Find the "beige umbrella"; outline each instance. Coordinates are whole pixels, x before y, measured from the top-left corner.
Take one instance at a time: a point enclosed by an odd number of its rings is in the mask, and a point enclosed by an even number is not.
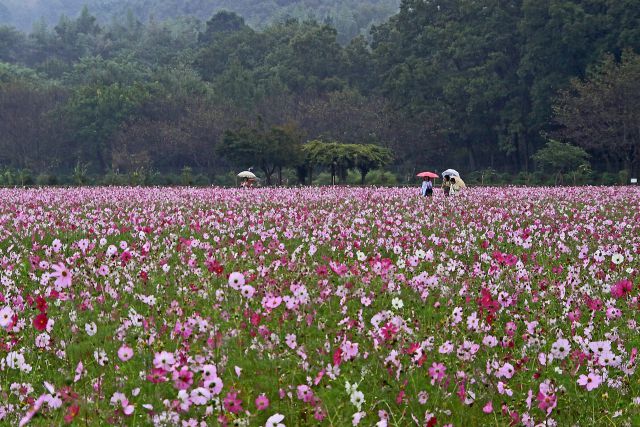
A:
[[[256,175],[249,171],[242,171],[244,172],[240,172],[237,176],[241,178],[256,179]]]

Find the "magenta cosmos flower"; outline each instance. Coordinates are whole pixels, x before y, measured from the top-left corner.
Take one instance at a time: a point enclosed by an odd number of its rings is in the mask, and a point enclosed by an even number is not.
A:
[[[187,367],[183,366],[179,371],[174,371],[172,375],[174,383],[175,388],[179,390],[185,390],[189,388],[193,383],[193,374]]]
[[[269,405],[269,401],[265,394],[262,394],[256,398],[255,403],[256,406],[258,410],[263,410],[267,409]]]
[[[229,392],[226,396],[223,401],[224,408],[229,412],[236,414],[242,411],[242,400],[238,398],[238,392]]]

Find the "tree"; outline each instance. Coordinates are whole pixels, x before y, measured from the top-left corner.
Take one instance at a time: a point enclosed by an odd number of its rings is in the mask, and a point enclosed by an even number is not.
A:
[[[556,184],[562,180],[562,174],[565,173],[575,171],[582,167],[583,168],[589,165],[588,159],[589,155],[585,150],[579,147],[564,143],[551,139],[547,143],[544,147],[536,152],[533,158],[539,168],[543,171],[554,173],[556,177]]]
[[[41,171],[58,166],[57,161],[63,160],[65,151],[68,151],[67,141],[64,139],[65,123],[54,113],[55,109],[62,106],[67,95],[65,90],[55,87],[40,86],[30,79],[24,80],[17,76],[12,80],[4,80],[2,74],[2,64],[0,63],[0,127],[0,165],[10,165],[16,168],[29,168],[33,170]]]
[[[226,131],[221,145],[218,150],[219,154],[225,157],[237,166],[246,168],[252,165],[260,169],[265,175],[266,184],[271,186],[273,174],[278,170],[278,183],[282,184],[281,171],[283,167],[297,165],[300,161],[301,157],[299,149],[299,133],[294,125],[275,126],[266,130],[262,121],[259,118],[257,126],[253,127],[246,124],[238,129]]]
[[[354,162],[355,166],[359,171],[361,175],[361,185],[364,185],[366,177],[369,171],[383,167],[390,162],[393,158],[392,154],[390,150],[373,144],[361,145],[355,145],[355,144],[350,147],[355,152],[355,158]]]
[[[66,118],[71,128],[71,137],[78,145],[81,155],[85,161],[95,162],[98,171],[102,173],[109,167],[108,161],[111,157],[110,143],[112,137],[122,124],[131,118],[135,112],[149,96],[148,88],[140,84],[125,86],[116,83],[108,86],[99,85],[85,86],[76,91],[64,108]]]
[[[222,35],[236,32],[247,29],[243,18],[235,13],[226,11],[221,11],[217,13],[207,21],[205,31],[199,35],[198,39],[201,44],[208,44],[213,42]]]
[[[617,162],[622,165],[636,178],[640,172],[640,55],[629,50],[624,52],[620,64],[610,55],[606,56],[600,65],[584,80],[574,79],[569,90],[563,91],[555,106],[555,120],[561,127],[556,134],[599,156],[603,156],[607,162]]]
[[[361,175],[361,183],[364,184],[367,173],[373,169],[380,168],[392,160],[392,154],[390,150],[373,144],[360,145],[358,144],[344,144],[333,141],[329,142],[318,140],[313,140],[305,144],[303,148],[305,155],[305,162],[308,167],[319,166],[327,167],[331,173],[331,181],[334,185],[338,176],[342,182],[345,182],[349,170],[354,168],[358,169]]]
[[[0,61],[11,62],[17,62],[23,55],[22,53],[26,47],[26,37],[15,29],[11,27],[0,25]]]

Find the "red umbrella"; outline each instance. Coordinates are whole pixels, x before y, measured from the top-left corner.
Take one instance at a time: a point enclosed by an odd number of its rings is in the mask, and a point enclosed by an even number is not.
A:
[[[435,173],[427,171],[424,172],[422,172],[416,175],[418,177],[439,178],[439,175]]]

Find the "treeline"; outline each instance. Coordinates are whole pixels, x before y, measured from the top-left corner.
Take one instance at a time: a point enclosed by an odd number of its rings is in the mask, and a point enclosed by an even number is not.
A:
[[[233,168],[257,166],[224,152],[225,136],[253,129],[289,129],[299,147],[312,140],[350,144],[371,144],[387,148],[394,156],[386,168],[405,180],[421,169],[441,169],[453,166],[479,178],[521,174],[517,180],[532,184],[538,177],[571,175],[573,180],[592,181],[637,175],[640,163],[639,95],[640,10],[632,0],[451,1],[439,3],[420,0],[404,0],[399,13],[371,31],[369,40],[361,36],[341,45],[335,28],[323,22],[286,19],[256,31],[235,13],[219,12],[203,25],[193,18],[142,23],[131,14],[124,20],[102,26],[86,8],[76,19],[63,18],[53,29],[42,25],[27,35],[7,26],[0,29],[0,168],[30,171],[43,181],[64,175],[80,181],[86,176],[111,177],[124,174],[148,181],[150,176],[172,174],[185,182],[195,175],[208,182],[224,182]],[[288,162],[283,173],[304,179],[297,164]],[[552,138],[574,145],[549,143]],[[330,173],[330,164],[319,169]]]
[[[313,19],[330,24],[338,30],[338,39],[342,42],[347,42],[358,35],[366,34],[371,25],[381,23],[398,12],[400,0],[210,0],[29,0],[1,0],[0,5],[0,24],[11,25],[24,30],[30,30],[34,21],[42,19],[45,24],[55,25],[61,15],[76,17],[85,5],[97,18],[100,23],[125,20],[129,14],[144,23],[150,20],[163,21],[183,17],[195,18],[204,22],[221,10],[230,11],[244,17],[248,24],[255,28],[262,28],[276,21],[288,18],[301,19]]]

